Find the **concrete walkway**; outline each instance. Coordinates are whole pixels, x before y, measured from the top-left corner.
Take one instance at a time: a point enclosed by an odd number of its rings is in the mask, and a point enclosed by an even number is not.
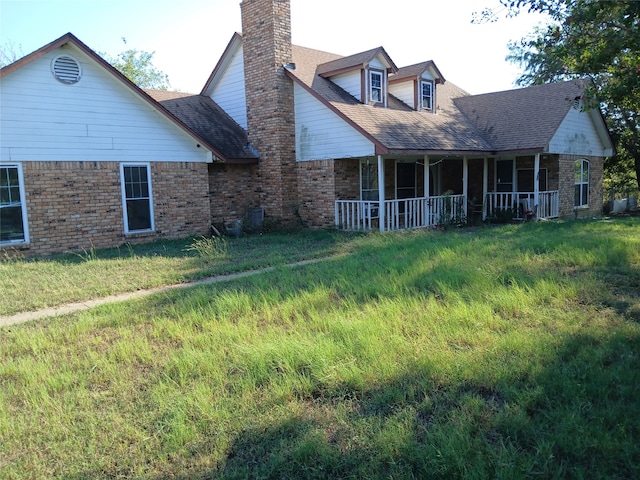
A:
[[[220,275],[207,278],[202,280],[142,290],[114,295],[106,297],[74,303],[28,312],[23,312],[9,316],[0,316],[0,327],[4,327],[40,319],[73,313],[79,311],[86,310],[104,304],[129,300],[139,298],[158,293],[204,285],[224,282],[240,278],[248,277],[272,271],[279,267],[274,266],[261,269],[241,272],[225,275]],[[282,266],[290,268],[311,264],[330,259],[336,258],[335,256],[324,258],[306,260],[284,265]]]

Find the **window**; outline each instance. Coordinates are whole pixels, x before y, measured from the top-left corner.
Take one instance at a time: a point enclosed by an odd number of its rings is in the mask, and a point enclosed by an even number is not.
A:
[[[381,72],[370,71],[370,101],[379,103],[383,101],[383,77]]]
[[[361,163],[360,174],[361,172],[361,200],[366,201],[373,201],[377,202],[379,200],[378,179],[378,170],[377,161],[363,160]],[[371,218],[378,218],[379,212],[377,205],[371,207]],[[365,205],[365,210],[368,211],[369,205]]]
[[[426,81],[421,81],[421,107],[423,110],[427,110],[431,111],[433,108],[433,86],[432,82]]]
[[[378,173],[377,162],[368,160],[363,160],[361,163],[361,200],[378,201],[379,197],[378,180]]]
[[[575,162],[574,176],[575,192],[575,196],[574,207],[585,207],[589,205],[589,162],[586,160],[579,160]]]
[[[28,233],[26,209],[22,171],[20,164],[5,164],[0,166],[0,244],[11,243],[27,243],[29,240]]]
[[[121,173],[123,205],[125,224],[125,233],[130,233],[142,231],[154,231],[152,198],[150,176],[150,166],[147,164],[121,164]]]

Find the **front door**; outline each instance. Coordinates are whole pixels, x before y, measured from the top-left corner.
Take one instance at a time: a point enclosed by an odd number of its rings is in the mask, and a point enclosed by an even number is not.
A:
[[[396,199],[416,198],[416,163],[404,163],[398,162],[396,165]]]

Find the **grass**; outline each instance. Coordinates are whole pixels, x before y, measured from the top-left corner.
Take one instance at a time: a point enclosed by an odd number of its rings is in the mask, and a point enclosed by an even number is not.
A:
[[[212,275],[227,274],[341,253],[345,252],[345,236],[334,232],[322,231],[318,232],[297,232],[294,237],[284,232],[227,239],[214,239],[201,237],[157,242],[145,245],[124,245],[118,248],[101,250],[91,249],[87,251],[31,260],[23,259],[0,261],[0,290],[2,297],[9,300],[0,303],[0,315],[8,315],[144,289],[202,279]]]
[[[280,268],[259,276],[163,294],[0,330],[0,477],[5,478],[487,478],[636,478],[640,477],[640,221],[626,220],[528,224],[487,229],[360,236],[338,242],[352,254],[291,270]],[[230,242],[226,255],[233,255],[234,243]],[[295,235],[286,244],[298,243]]]

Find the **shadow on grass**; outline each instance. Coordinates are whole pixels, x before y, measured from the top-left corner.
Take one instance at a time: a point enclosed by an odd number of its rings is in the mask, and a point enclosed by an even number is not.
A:
[[[309,406],[268,425],[258,424],[239,432],[229,449],[225,461],[219,468],[176,477],[184,479],[209,478],[229,479],[244,478],[527,478],[640,478],[640,450],[636,445],[640,432],[640,371],[636,360],[640,342],[639,335],[626,336],[613,332],[602,339],[588,334],[565,338],[552,360],[539,371],[503,377],[491,384],[473,377],[440,384],[428,365],[411,365],[403,375],[381,385],[354,390],[344,385],[306,400]],[[208,446],[204,444],[193,448],[206,456]]]
[[[287,412],[287,403],[260,406],[266,411],[272,407],[281,413],[246,420],[244,429],[230,433],[222,462],[209,469],[188,466],[197,458],[212,458],[220,454],[215,438],[208,436],[187,448],[189,452],[171,452],[185,468],[172,472],[172,478],[479,478],[640,478],[640,365],[638,361],[640,338],[637,327],[618,318],[614,325],[595,317],[586,330],[574,333],[561,329],[547,346],[548,335],[536,339],[535,330],[527,332],[541,357],[529,359],[513,348],[498,348],[473,355],[454,356],[447,372],[438,371],[426,357],[398,359],[400,373],[371,385],[355,385],[342,381],[330,386],[312,377],[310,389],[296,393]],[[361,313],[382,301],[402,296],[443,297],[453,292],[507,288],[514,286],[534,287],[545,275],[544,266],[520,265],[521,257],[552,256],[552,261],[571,268],[569,279],[576,284],[591,282],[581,299],[594,305],[590,312],[598,316],[598,308],[612,305],[616,313],[628,319],[637,301],[632,295],[640,276],[627,243],[611,238],[607,244],[608,251],[591,261],[581,261],[601,245],[588,233],[577,235],[573,228],[536,225],[515,230],[507,251],[494,239],[509,233],[510,229],[495,235],[493,230],[449,235],[443,243],[438,235],[422,235],[382,236],[359,249],[357,254],[290,271],[280,270],[254,278],[159,295],[132,304],[118,322],[143,322],[157,314],[168,319],[177,312],[206,312],[209,318],[178,319],[182,322],[218,322],[212,308],[225,295],[254,297],[261,294],[263,301],[272,305],[324,288],[332,291],[325,298],[335,306],[318,304],[329,312],[342,302],[359,305]],[[612,270],[632,280],[631,285],[610,285],[607,278],[592,274]],[[78,478],[121,475],[115,472],[87,472]],[[486,259],[483,266],[470,260],[472,254]],[[598,291],[597,298],[587,298],[586,293]],[[496,269],[486,273],[486,267],[493,263]]]

